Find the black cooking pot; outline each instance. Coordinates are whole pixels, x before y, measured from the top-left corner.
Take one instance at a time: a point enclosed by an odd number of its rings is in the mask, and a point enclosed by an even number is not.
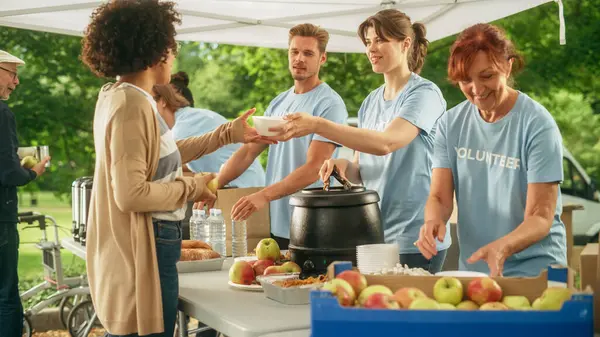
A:
[[[341,187],[332,187],[328,192],[320,188],[305,189],[291,197],[289,204],[293,207],[290,230],[290,243],[289,248],[291,259],[302,267],[304,276],[322,274],[329,264],[334,261],[351,261],[356,267],[356,245],[384,243],[384,235],[378,203],[380,199],[378,193],[359,186],[355,186],[346,191]]]

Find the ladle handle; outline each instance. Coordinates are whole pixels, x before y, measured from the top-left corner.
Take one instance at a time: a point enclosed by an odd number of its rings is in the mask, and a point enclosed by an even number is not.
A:
[[[342,177],[337,166],[334,165],[333,170],[331,176],[332,176],[338,181],[342,184],[345,190],[348,190],[352,188],[352,183],[346,179]]]

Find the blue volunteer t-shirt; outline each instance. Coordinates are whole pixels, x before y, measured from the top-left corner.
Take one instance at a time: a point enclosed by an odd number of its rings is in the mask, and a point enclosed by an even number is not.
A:
[[[295,94],[293,87],[274,98],[264,113],[265,116],[284,116],[291,113],[304,112],[314,116],[321,117],[340,124],[345,124],[347,117],[346,107],[341,97],[326,83],[322,83],[305,94]],[[331,141],[318,135],[311,134],[300,138],[296,138],[270,146],[268,156],[266,179],[267,185],[278,183],[298,168],[305,164],[307,159],[308,148],[313,140],[327,142]],[[288,196],[270,202],[271,233],[276,236],[289,239],[292,208],[289,204],[290,197]],[[322,182],[318,181],[307,188],[322,186]]]
[[[175,124],[172,130],[175,140],[198,136],[211,132],[221,125],[227,123],[227,119],[215,112],[208,110],[189,107],[185,107],[176,111],[175,116]],[[194,172],[213,172],[218,173],[221,167],[243,144],[231,144],[220,148],[214,152],[203,156],[187,164],[188,168]],[[229,186],[241,188],[252,187],[261,187],[265,186],[265,171],[257,158],[244,173],[234,180],[230,182]]]
[[[429,194],[431,178],[431,170],[437,121],[446,110],[446,103],[439,88],[433,83],[413,73],[405,86],[392,101],[384,101],[384,85],[369,94],[362,104],[358,114],[358,127],[383,132],[391,122],[398,118],[402,118],[419,128],[419,134],[410,144],[387,155],[381,156],[363,153],[359,153],[359,165],[362,181],[366,188],[378,192],[380,199],[380,207],[386,243],[398,243],[401,254],[420,252],[413,244],[418,238],[420,229],[424,222],[424,208]],[[450,231],[448,226],[447,234],[442,243],[437,243],[437,250],[447,249],[451,243]]]
[[[558,127],[549,112],[541,105],[519,91],[516,103],[505,117],[494,123],[484,121],[475,105],[467,100],[447,112],[440,120],[435,151],[434,168],[448,168],[452,170],[458,209],[458,231],[460,247],[459,269],[490,273],[485,260],[469,265],[466,261],[475,251],[489,243],[510,233],[522,223],[526,206],[528,184],[535,183],[561,182],[563,178],[562,159],[562,139]],[[553,223],[549,235],[539,242],[508,258],[505,263],[503,274],[507,276],[536,276],[551,264],[566,265],[566,238],[564,225],[560,219],[562,208],[561,194],[559,190]]]

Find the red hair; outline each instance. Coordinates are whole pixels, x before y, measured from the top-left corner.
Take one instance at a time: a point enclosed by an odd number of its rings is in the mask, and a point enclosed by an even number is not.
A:
[[[468,79],[468,72],[478,51],[483,51],[488,55],[489,59],[498,70],[508,73],[509,69],[509,61],[513,59],[513,64],[511,73],[515,73],[522,69],[524,62],[523,58],[516,50],[513,43],[506,36],[504,31],[498,27],[490,24],[481,23],[472,26],[462,31],[452,46],[448,63],[448,79],[454,84],[460,81]]]

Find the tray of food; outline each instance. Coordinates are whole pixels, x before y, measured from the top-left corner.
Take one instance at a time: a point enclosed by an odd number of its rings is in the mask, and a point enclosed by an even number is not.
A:
[[[326,275],[321,275],[318,277],[311,277],[304,279],[300,279],[298,272],[293,274],[277,274],[257,277],[257,280],[261,285],[264,291],[266,297],[281,303],[291,305],[295,305],[310,304],[310,294],[311,290],[318,289],[326,282]]]
[[[200,272],[221,270],[225,258],[221,257],[220,254],[213,250],[211,246],[203,241],[195,240],[182,240],[181,258],[177,265],[177,269],[179,273],[185,273]]]

